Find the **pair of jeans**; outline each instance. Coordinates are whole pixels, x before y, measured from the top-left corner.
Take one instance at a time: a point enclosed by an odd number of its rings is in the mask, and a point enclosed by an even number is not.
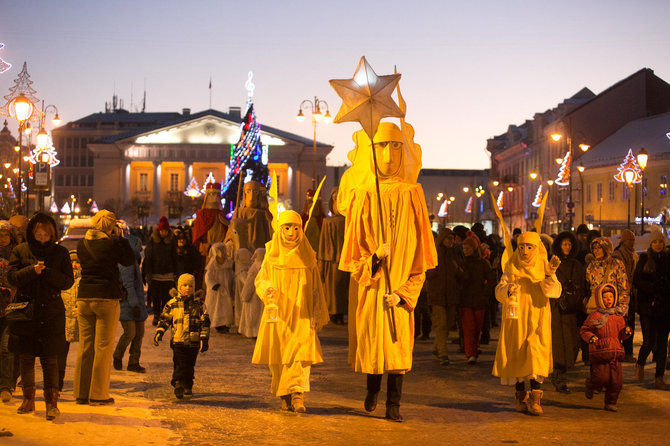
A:
[[[112,299],[83,299],[77,301],[78,321],[80,333],[78,354],[76,363],[74,383],[74,397],[80,399],[105,400],[109,398],[109,386],[115,335],[116,328],[120,312],[120,304],[118,300]]]
[[[117,360],[122,360],[127,347],[130,344],[128,365],[139,365],[140,360],[142,340],[144,335],[145,329],[144,321],[136,321],[120,321],[124,331],[117,343],[116,348],[113,354],[113,358]]]
[[[176,387],[176,383],[180,382],[184,388],[189,389],[193,388],[194,376],[194,369],[199,351],[199,347],[188,347],[177,344],[172,344],[173,354],[173,372],[171,384]]]

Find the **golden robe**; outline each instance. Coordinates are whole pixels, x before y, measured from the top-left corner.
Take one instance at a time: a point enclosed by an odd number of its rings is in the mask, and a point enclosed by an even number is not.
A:
[[[304,235],[299,243],[298,247],[286,253],[278,248],[279,230],[271,241],[266,244],[266,255],[255,281],[256,293],[266,306],[266,294],[269,287],[274,288],[277,293],[275,301],[278,307],[278,322],[268,322],[266,312],[262,316],[252,360],[253,364],[288,365],[298,362],[305,364],[314,364],[323,362],[321,346],[316,333],[323,326],[328,323],[329,319],[323,289],[316,264],[316,257]]]
[[[350,330],[350,349],[354,350],[351,356],[354,371],[370,374],[381,374],[385,372],[402,372],[411,370],[414,339],[414,311],[425,277],[425,271],[437,266],[437,256],[428,218],[423,190],[419,184],[394,181],[380,183],[383,214],[381,220],[386,228],[386,240],[391,247],[389,276],[391,284],[391,291],[405,301],[406,305],[395,307],[393,314],[383,301],[386,288],[382,266],[372,275],[372,257],[381,241],[377,200],[374,186],[355,190],[347,216],[345,237],[340,264],[340,269],[351,273],[358,286],[358,294],[355,319],[355,332]],[[392,341],[390,317],[394,314],[397,337],[396,343]],[[354,322],[350,319],[350,327]]]
[[[519,380],[535,379],[541,381],[553,371],[551,323],[551,312],[549,298],[560,298],[562,287],[555,274],[546,275],[546,251],[536,233],[523,233],[517,243],[527,243],[521,237],[537,238],[537,248],[533,267],[527,268],[519,267],[518,253],[515,252],[505,268],[505,274],[508,278],[514,276],[515,282],[519,287],[519,304],[518,319],[507,319],[508,290],[511,283],[507,283],[503,280],[496,286],[495,295],[497,300],[503,304],[501,329],[492,374],[501,378],[502,384],[513,385]]]

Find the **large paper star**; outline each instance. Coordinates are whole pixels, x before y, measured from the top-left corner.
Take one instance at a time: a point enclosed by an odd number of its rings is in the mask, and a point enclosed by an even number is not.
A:
[[[382,118],[387,117],[395,117],[402,118],[405,114],[394,101],[391,95],[401,77],[400,74],[378,76],[363,56],[360,61],[352,79],[335,79],[328,81],[342,99],[343,102],[334,120],[336,123],[352,121],[359,122],[365,132],[372,141]]]

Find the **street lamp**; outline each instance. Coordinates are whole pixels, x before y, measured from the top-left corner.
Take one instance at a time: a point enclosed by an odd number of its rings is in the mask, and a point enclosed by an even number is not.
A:
[[[628,195],[627,218],[627,229],[630,229],[630,202],[631,188],[633,183],[635,179],[635,172],[632,170],[624,170],[624,177],[625,181],[628,186]]]
[[[642,172],[641,177],[642,175],[641,200],[641,230],[640,235],[644,234],[645,207],[644,202],[646,190],[646,184],[644,176],[644,172],[647,165],[648,157],[648,153],[643,146],[637,156],[637,161],[640,168]]]
[[[573,144],[571,132],[568,130],[566,138],[568,149],[567,160],[559,158],[556,159],[556,163],[561,164],[566,163],[568,179],[568,199],[567,203],[568,213],[568,230],[572,230],[574,204],[572,200],[572,182],[571,180],[573,163],[574,161]],[[583,153],[589,150],[590,146],[584,142],[580,142],[578,146]],[[563,135],[559,133],[554,133],[550,135],[554,142],[559,142]]]
[[[333,119],[329,112],[329,108],[327,102],[319,99],[315,96],[313,101],[307,99],[302,101],[299,108],[299,112],[296,117],[299,123],[305,121],[305,116],[302,109],[307,108],[311,110],[311,114],[313,127],[313,174],[312,185],[314,190],[316,190],[316,149],[317,145],[316,138],[316,131],[318,122],[322,120],[326,123],[330,123]],[[322,107],[325,107],[325,114],[322,113]]]
[[[584,185],[582,173],[584,172],[585,168],[581,162],[580,163],[577,168],[578,173],[579,173],[581,192],[581,222],[583,225],[584,221],[584,210],[585,206],[584,195]]]
[[[22,136],[24,132],[30,133],[30,126],[27,122],[32,115],[34,110],[34,106],[30,100],[22,93],[11,101],[9,108],[10,115],[11,115],[17,119],[19,126],[18,157],[17,188],[15,192],[17,199],[17,209],[20,214],[21,210],[21,198],[22,194],[21,173],[21,164],[22,158],[21,154],[22,142]]]

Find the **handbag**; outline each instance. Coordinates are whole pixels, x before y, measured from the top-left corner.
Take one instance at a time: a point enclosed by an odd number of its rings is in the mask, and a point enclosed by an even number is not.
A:
[[[20,322],[33,321],[34,316],[32,303],[28,301],[24,302],[16,302],[8,304],[5,310],[5,317],[8,322]]]

